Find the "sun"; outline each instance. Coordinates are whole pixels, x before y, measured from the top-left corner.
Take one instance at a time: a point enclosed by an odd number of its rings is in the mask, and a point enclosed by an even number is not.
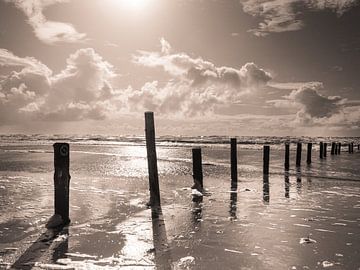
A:
[[[141,10],[148,6],[151,0],[112,0],[115,2],[122,8],[130,10]]]

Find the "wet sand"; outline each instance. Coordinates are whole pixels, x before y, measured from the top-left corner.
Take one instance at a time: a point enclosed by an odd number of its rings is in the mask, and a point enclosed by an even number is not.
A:
[[[201,202],[192,200],[191,192],[192,178],[188,171],[181,175],[162,174],[160,178],[162,205],[161,211],[153,211],[145,206],[148,199],[148,181],[146,177],[125,177],[87,175],[83,172],[73,175],[71,182],[71,225],[60,231],[45,230],[44,225],[53,212],[52,181],[46,167],[52,164],[48,161],[41,163],[46,169],[31,172],[13,171],[1,172],[0,181],[2,201],[0,227],[0,268],[29,269],[196,269],[358,269],[360,265],[359,253],[360,247],[360,181],[337,180],[323,176],[314,177],[308,172],[319,167],[303,166],[302,173],[291,172],[289,177],[279,172],[269,175],[270,187],[264,186],[259,162],[248,164],[240,159],[239,172],[239,182],[237,192],[231,192],[228,170],[212,164],[204,165],[205,176],[204,185],[208,193]],[[82,157],[75,155],[73,159],[80,162]],[[351,158],[359,158],[359,153]],[[260,160],[259,153],[255,160]]]

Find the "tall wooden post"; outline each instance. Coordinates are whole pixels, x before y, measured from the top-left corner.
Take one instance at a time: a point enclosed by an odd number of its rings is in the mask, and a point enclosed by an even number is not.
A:
[[[326,158],[327,156],[327,143],[324,143],[323,150],[323,157]]]
[[[237,187],[238,178],[237,161],[237,142],[236,138],[231,138],[230,143],[231,141],[231,185],[232,189],[236,187]]]
[[[311,161],[312,153],[312,143],[308,143],[307,146],[307,164],[311,164],[312,160]]]
[[[301,157],[302,147],[302,143],[298,142],[300,143],[297,143],[296,159],[296,167],[300,167],[301,165]]]
[[[60,215],[62,220],[61,223],[56,225],[65,225],[70,223],[69,212],[69,193],[70,179],[71,177],[69,171],[69,161],[70,149],[68,143],[56,143],[53,145],[54,151],[54,168],[55,166],[54,178],[55,196],[54,201],[55,211],[55,215]]]
[[[268,175],[269,173],[269,167],[270,151],[270,146],[266,145],[263,148],[263,173],[264,175]]]
[[[150,197],[149,206],[160,206],[160,194],[158,174],[157,161],[155,138],[154,116],[153,112],[145,112],[145,129],[146,141],[147,155],[148,167],[149,179]]]
[[[337,154],[340,155],[341,153],[341,143],[338,143],[338,147],[337,150],[338,150]]]
[[[320,159],[323,159],[323,142],[320,142],[320,146],[319,149],[320,147],[319,154]]]
[[[290,145],[291,144],[287,143],[285,145],[285,161],[284,163],[285,171],[289,171],[290,165],[290,161],[289,163],[290,157]]]
[[[203,190],[203,176],[202,163],[201,148],[197,147],[199,148],[194,148],[192,149],[193,169],[193,174],[194,186],[191,188],[194,188],[200,191],[201,193]]]
[[[335,142],[332,142],[331,147],[331,155],[334,155],[335,153]]]

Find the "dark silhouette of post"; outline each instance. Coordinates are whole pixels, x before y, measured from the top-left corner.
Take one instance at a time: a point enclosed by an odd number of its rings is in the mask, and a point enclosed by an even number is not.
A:
[[[237,142],[236,138],[231,138],[231,185],[233,189],[236,185],[237,186],[238,177],[237,162]]]
[[[290,161],[289,163],[290,157],[290,145],[291,144],[287,143],[285,145],[285,161],[284,163],[285,171],[289,171],[290,165]]]
[[[54,175],[55,199],[54,197],[55,215],[61,216],[61,221],[46,225],[49,227],[55,227],[63,225],[70,223],[69,212],[69,193],[70,189],[69,187],[70,183],[69,162],[70,149],[68,143],[56,143],[53,145],[54,151],[54,166],[55,170]]]
[[[320,160],[321,159],[323,159],[323,142],[320,142],[319,153]]]
[[[160,206],[160,194],[158,174],[157,161],[155,138],[154,116],[153,112],[145,112],[145,130],[146,140],[147,156],[148,166],[149,180],[150,196],[150,200],[148,204],[150,206]]]
[[[307,146],[307,164],[311,164],[312,160],[311,161],[312,153],[312,143],[308,143]]]
[[[349,141],[348,146],[348,153],[351,153],[351,143]]]
[[[263,173],[264,175],[268,175],[269,173],[269,167],[270,151],[270,146],[266,145],[263,148]]]
[[[297,144],[296,157],[296,167],[300,167],[301,165],[301,157],[302,147],[302,143],[298,142]]]
[[[203,190],[203,176],[202,163],[201,148],[197,147],[199,148],[194,148],[192,149],[193,169],[193,176],[194,184],[192,188],[195,189],[199,190],[201,193]]]
[[[335,142],[332,142],[331,147],[331,155],[334,155],[335,153]]]
[[[335,143],[334,152],[335,155],[338,155],[338,143]]]
[[[326,158],[327,156],[327,143],[324,143],[323,150],[323,157]]]
[[[341,143],[338,143],[337,154],[340,155],[341,153]]]

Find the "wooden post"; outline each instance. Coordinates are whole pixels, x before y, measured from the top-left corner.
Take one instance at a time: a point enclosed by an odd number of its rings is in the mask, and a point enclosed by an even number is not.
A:
[[[307,146],[307,164],[311,164],[312,160],[311,161],[312,153],[312,143],[308,143]]]
[[[358,144],[358,150],[360,150],[360,144]]]
[[[231,141],[231,185],[232,189],[236,187],[237,187],[238,178],[237,161],[237,142],[236,138],[231,138],[230,143]]]
[[[289,171],[290,165],[290,161],[289,163],[290,157],[290,145],[291,144],[287,143],[285,145],[285,164],[284,162],[285,171]]]
[[[324,143],[323,150],[323,157],[326,158],[327,156],[327,143]]]
[[[320,159],[323,159],[323,142],[320,142],[320,146],[319,149],[320,147],[319,154]]]
[[[270,151],[270,146],[266,145],[263,148],[263,173],[264,175],[268,175],[269,173],[269,167]]]
[[[192,188],[194,189],[194,188],[200,191],[201,193],[203,190],[203,176],[202,163],[201,148],[197,147],[199,148],[194,148],[192,149],[193,169],[193,174],[194,184]]]
[[[334,155],[335,153],[335,142],[332,142],[331,147],[331,155]]]
[[[55,170],[54,175],[55,199],[54,197],[55,215],[61,216],[61,222],[55,225],[65,225],[70,223],[69,212],[69,191],[70,179],[71,177],[69,171],[69,156],[70,152],[68,143],[56,143],[53,145],[54,151],[54,166]]]
[[[296,159],[296,167],[300,167],[301,165],[301,157],[302,147],[302,143],[298,142],[300,143],[297,143]]]
[[[351,153],[351,143],[349,141],[348,146],[348,153]]]
[[[341,143],[338,143],[338,149],[337,147],[338,153],[339,156],[341,153]]]
[[[351,153],[354,153],[354,144],[355,143],[351,142]]]
[[[150,196],[150,200],[148,204],[150,206],[160,206],[160,194],[158,174],[157,161],[155,138],[154,116],[153,112],[145,112],[145,130],[146,140],[147,156],[148,166],[149,180]]]
[[[335,155],[339,154],[338,153],[338,143],[335,143],[334,152]]]

